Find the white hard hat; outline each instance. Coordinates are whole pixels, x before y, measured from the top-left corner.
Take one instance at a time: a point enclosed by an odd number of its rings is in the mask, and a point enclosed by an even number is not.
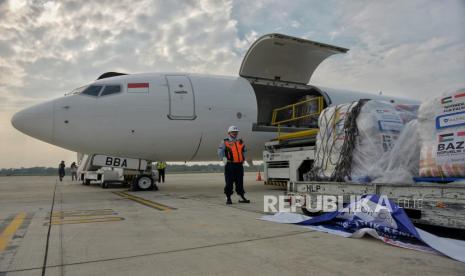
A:
[[[233,132],[239,132],[239,128],[236,126],[230,126],[228,129],[228,133]]]

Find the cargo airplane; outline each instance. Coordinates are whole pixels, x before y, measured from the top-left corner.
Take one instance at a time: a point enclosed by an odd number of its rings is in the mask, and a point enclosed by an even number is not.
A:
[[[277,127],[271,124],[273,110],[296,102],[305,97],[322,97],[324,107],[363,99],[379,99],[394,102],[411,103],[415,101],[373,94],[319,87],[309,84],[311,76],[320,63],[333,54],[346,53],[348,49],[280,34],[269,34],[261,37],[251,45],[243,60],[238,76],[223,76],[183,73],[156,73],[126,74],[110,72],[102,75],[94,82],[76,89],[65,96],[29,107],[16,113],[11,120],[14,127],[24,133],[38,139],[63,148],[81,153],[94,153],[147,160],[184,161],[206,161],[217,160],[216,151],[219,142],[225,137],[227,128],[231,125],[238,126],[241,131],[240,135],[248,146],[247,159],[252,160],[261,159],[264,142],[276,137]],[[281,131],[296,131],[291,126]]]

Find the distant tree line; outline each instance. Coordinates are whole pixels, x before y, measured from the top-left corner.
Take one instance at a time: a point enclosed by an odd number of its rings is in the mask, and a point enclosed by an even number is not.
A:
[[[58,172],[57,168],[47,167],[37,167],[25,168],[20,168],[0,169],[0,176],[43,176],[56,175],[59,173]],[[66,169],[66,174],[69,174],[69,169]]]
[[[24,168],[20,168],[0,169],[0,176],[51,176],[59,174],[57,168],[49,167],[38,167]],[[224,167],[218,164],[196,165],[190,165],[168,164],[166,170],[166,174],[173,173],[192,173],[196,172],[203,173],[224,172]],[[258,168],[263,172],[263,165],[257,165],[254,167],[244,166],[245,171],[255,172]],[[66,168],[66,175],[70,175],[69,168]]]

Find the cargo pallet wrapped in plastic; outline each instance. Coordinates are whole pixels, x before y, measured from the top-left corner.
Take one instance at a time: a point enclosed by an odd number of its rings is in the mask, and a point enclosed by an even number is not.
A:
[[[375,183],[404,183],[402,184],[410,183],[414,183],[414,178],[418,176],[420,153],[420,145],[418,131],[418,123],[417,119],[413,119],[405,125],[402,131],[396,141],[394,146],[391,150],[384,153],[376,163],[372,167],[369,172],[369,178]]]
[[[315,159],[309,178],[312,180],[330,180],[343,181],[345,177],[339,178],[341,165],[343,158],[342,154],[344,145],[347,145],[349,139],[346,135],[347,116],[352,113],[353,109],[360,105],[359,101],[346,104],[343,104],[327,108],[320,114],[318,122],[319,127],[319,131],[317,135]]]
[[[448,92],[424,102],[420,107],[418,118],[419,124],[419,131],[421,139],[421,149],[419,175],[423,177],[448,178],[465,178],[465,88],[463,88],[452,92]]]
[[[330,107],[323,111],[319,119],[319,133],[317,137],[315,162],[309,176],[313,180],[345,181],[360,182],[370,182],[375,177],[379,177],[380,168],[393,157],[386,155],[394,146],[406,122],[416,117],[416,106],[397,106],[392,103],[374,100],[370,101],[362,101]]]

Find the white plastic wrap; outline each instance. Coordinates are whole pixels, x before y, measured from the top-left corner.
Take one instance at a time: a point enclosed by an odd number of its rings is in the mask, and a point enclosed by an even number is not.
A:
[[[370,180],[369,175],[374,166],[381,158],[385,153],[390,151],[394,146],[405,124],[400,114],[396,109],[394,105],[388,102],[378,101],[371,100],[364,104],[357,119],[357,126],[359,134],[357,138],[357,142],[353,152],[352,161],[352,171],[351,176],[353,181],[358,182],[366,182]]]
[[[319,132],[317,136],[316,147],[316,151],[314,165],[316,176],[321,179],[325,179],[329,180],[333,174],[336,168],[336,166],[341,156],[341,152],[342,146],[346,138],[345,139],[344,125],[347,113],[351,111],[357,104],[357,102],[347,104],[343,104],[326,108],[320,115],[318,123],[319,127]]]
[[[394,165],[396,158],[403,158],[402,154],[387,155],[394,147],[397,140],[406,123],[416,117],[416,111],[419,106],[405,105],[395,105],[389,102],[377,101],[372,100],[365,103],[361,109],[356,121],[356,129],[358,132],[351,156],[342,156],[341,152],[344,144],[347,140],[345,131],[347,126],[345,124],[347,119],[347,115],[357,106],[357,102],[330,107],[324,110],[319,119],[320,130],[317,139],[316,145],[317,149],[315,159],[313,172],[321,179],[335,180],[331,178],[334,174],[339,161],[343,158],[350,158],[351,162],[350,180],[354,182],[368,182],[374,178],[378,178],[382,175],[381,171],[388,168],[395,174],[396,169]],[[407,142],[415,144],[411,147],[412,151],[418,143],[412,140]],[[406,171],[410,173],[411,169],[408,165]],[[397,173],[402,173],[399,169]],[[406,176],[401,178],[405,180]],[[356,130],[348,130],[351,132]],[[384,160],[385,164],[380,160]],[[398,164],[406,164],[402,162]]]
[[[405,125],[393,148],[389,151],[383,154],[370,170],[370,179],[375,183],[414,183],[413,177],[418,175],[420,152],[420,145],[418,131],[418,120],[413,120]]]
[[[420,106],[418,119],[419,123],[419,132],[421,139],[420,165],[419,174],[423,177],[465,177],[465,88],[463,88],[452,92],[451,91],[444,93],[440,96],[426,101]]]
[[[407,104],[395,104],[394,106],[396,110],[397,111],[398,111],[400,116],[405,124],[413,120],[417,119],[418,115],[419,105]]]

